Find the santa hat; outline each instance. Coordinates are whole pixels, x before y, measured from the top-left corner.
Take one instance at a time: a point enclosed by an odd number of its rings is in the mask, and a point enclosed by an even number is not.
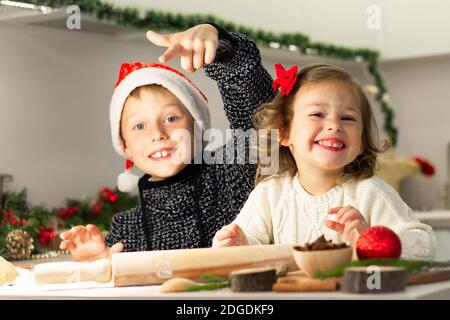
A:
[[[202,122],[202,127],[204,131],[210,127],[210,116],[207,104],[207,98],[193,83],[190,79],[180,72],[168,66],[156,63],[147,63],[135,62],[133,63],[123,63],[121,67],[120,72],[111,101],[110,108],[110,116],[111,132],[113,145],[118,154],[126,158],[123,148],[123,144],[120,135],[120,124],[123,107],[126,100],[129,95],[135,88],[146,85],[153,84],[158,84],[166,88],[180,100],[190,113],[195,121]],[[125,172],[119,175],[118,182],[118,187],[121,192],[129,192],[133,190],[137,184],[139,178],[131,173],[133,162],[127,159]]]

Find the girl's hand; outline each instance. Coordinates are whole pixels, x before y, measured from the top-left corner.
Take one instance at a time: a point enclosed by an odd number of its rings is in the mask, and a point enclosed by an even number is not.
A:
[[[121,252],[123,249],[123,243],[117,243],[110,248],[106,246],[100,231],[96,226],[90,224],[86,226],[77,226],[68,231],[61,233],[60,237],[63,240],[60,244],[60,249],[65,250],[65,249],[69,250],[73,258],[78,261],[92,261],[104,258],[111,258],[112,253]]]
[[[209,24],[200,24],[182,32],[165,35],[149,30],[147,33],[147,37],[149,41],[158,46],[166,47],[168,49],[159,58],[160,63],[166,63],[174,57],[179,55],[181,58],[181,67],[188,72],[193,72],[207,64],[214,62],[215,56],[219,41],[218,38],[218,30],[213,26]]]
[[[213,247],[221,247],[236,246],[240,246],[249,245],[247,238],[241,228],[236,224],[231,224],[221,228],[215,235],[213,241]]]
[[[362,214],[356,209],[350,206],[340,207],[330,208],[328,211],[329,214],[336,214],[336,221],[328,220],[325,221],[325,225],[343,235],[344,239],[350,242],[354,246],[355,246],[361,232],[369,227]]]

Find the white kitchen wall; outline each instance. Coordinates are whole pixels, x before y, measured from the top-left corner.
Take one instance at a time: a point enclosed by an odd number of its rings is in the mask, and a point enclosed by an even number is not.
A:
[[[402,187],[402,193],[405,199],[412,207],[425,209],[443,207],[442,195],[444,186],[450,176],[446,169],[450,167],[450,158],[447,158],[447,146],[450,142],[450,55],[437,57],[386,62],[381,65],[396,115],[396,123],[399,129],[399,141],[396,153],[407,156],[420,155],[432,161],[436,166],[437,172],[434,177],[427,177],[419,175],[406,179]]]
[[[79,197],[83,195],[92,195],[103,186],[114,187],[118,173],[122,172],[124,163],[112,148],[109,123],[109,105],[112,92],[122,62],[139,60],[156,61],[162,51],[146,42],[144,33],[142,42],[121,42],[109,37],[91,33],[33,27],[12,27],[0,26],[0,172],[14,174],[14,180],[7,188],[15,191],[25,187],[29,190],[29,198],[32,203],[44,203],[50,206],[59,205],[68,197]],[[213,127],[226,127],[226,122],[222,114],[218,91],[213,81],[207,80],[200,72],[191,76],[210,97]],[[179,62],[173,62],[173,67],[179,67]]]
[[[8,185],[9,190],[28,188],[30,201],[35,204],[43,203],[50,206],[60,206],[65,198],[94,194],[102,186],[113,187],[118,173],[122,171],[124,161],[116,155],[111,145],[109,123],[109,101],[122,61],[145,60],[156,60],[163,50],[147,43],[142,33],[142,40],[126,40],[85,32],[62,30],[31,26],[13,27],[4,25],[0,30],[0,172],[14,174],[14,182]],[[429,179],[419,176],[407,179],[402,193],[406,201],[414,208],[437,206],[437,194],[445,180],[445,148],[450,139],[450,55],[435,58],[385,62],[381,65],[396,113],[396,121],[400,131],[398,153],[402,155],[422,155],[436,164],[438,171],[436,177]],[[223,130],[228,126],[223,112],[219,92],[214,83],[199,72],[190,76],[207,94],[210,101],[213,127]],[[284,61],[275,60],[274,55],[267,54],[263,64],[273,75],[273,63],[280,62],[290,64],[316,60],[310,57],[304,59],[300,56]],[[364,83],[372,83],[361,65],[343,64]],[[381,119],[377,105],[373,105],[378,119]],[[179,61],[173,61],[171,65],[179,69]]]
[[[431,56],[430,55],[450,54],[450,18],[450,1],[442,0],[290,0],[226,0],[193,0],[189,1],[173,0],[102,0],[120,7],[129,6],[140,9],[142,13],[148,10],[160,10],[184,14],[213,14],[218,17],[244,25],[276,32],[301,32],[309,36],[311,40],[353,47],[367,47],[376,49],[380,51],[383,59],[392,59]],[[367,28],[367,20],[374,16],[374,12],[367,9],[375,4],[380,10],[380,29]]]

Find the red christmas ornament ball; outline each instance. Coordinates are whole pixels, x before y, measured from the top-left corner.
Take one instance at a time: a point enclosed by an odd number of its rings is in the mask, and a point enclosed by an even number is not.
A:
[[[390,258],[395,259],[400,257],[401,253],[401,241],[397,234],[389,228],[382,226],[374,226],[376,227],[371,227],[362,232],[357,242],[356,247],[357,255],[360,260],[369,259],[373,259]]]

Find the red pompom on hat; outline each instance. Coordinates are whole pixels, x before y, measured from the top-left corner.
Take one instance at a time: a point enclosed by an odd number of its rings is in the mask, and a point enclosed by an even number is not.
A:
[[[123,107],[126,100],[129,95],[135,88],[146,85],[153,84],[158,84],[167,89],[179,99],[191,114],[194,120],[201,123],[200,127],[204,130],[210,128],[210,115],[207,104],[207,98],[193,83],[193,82],[182,73],[168,66],[157,63],[151,63],[137,62],[129,63],[127,62],[122,64],[110,105],[110,117],[111,133],[113,145],[117,153],[126,158],[124,153],[122,141],[120,135],[120,124]],[[125,172],[119,175],[118,182],[118,187],[121,192],[131,192],[136,186],[139,178],[131,173],[131,169],[134,163],[130,160],[127,160]]]
[[[131,170],[133,166],[133,162],[127,158],[126,162],[126,166],[125,171],[118,176],[117,185],[120,191],[125,192],[132,192],[138,183],[139,177],[131,173]]]

